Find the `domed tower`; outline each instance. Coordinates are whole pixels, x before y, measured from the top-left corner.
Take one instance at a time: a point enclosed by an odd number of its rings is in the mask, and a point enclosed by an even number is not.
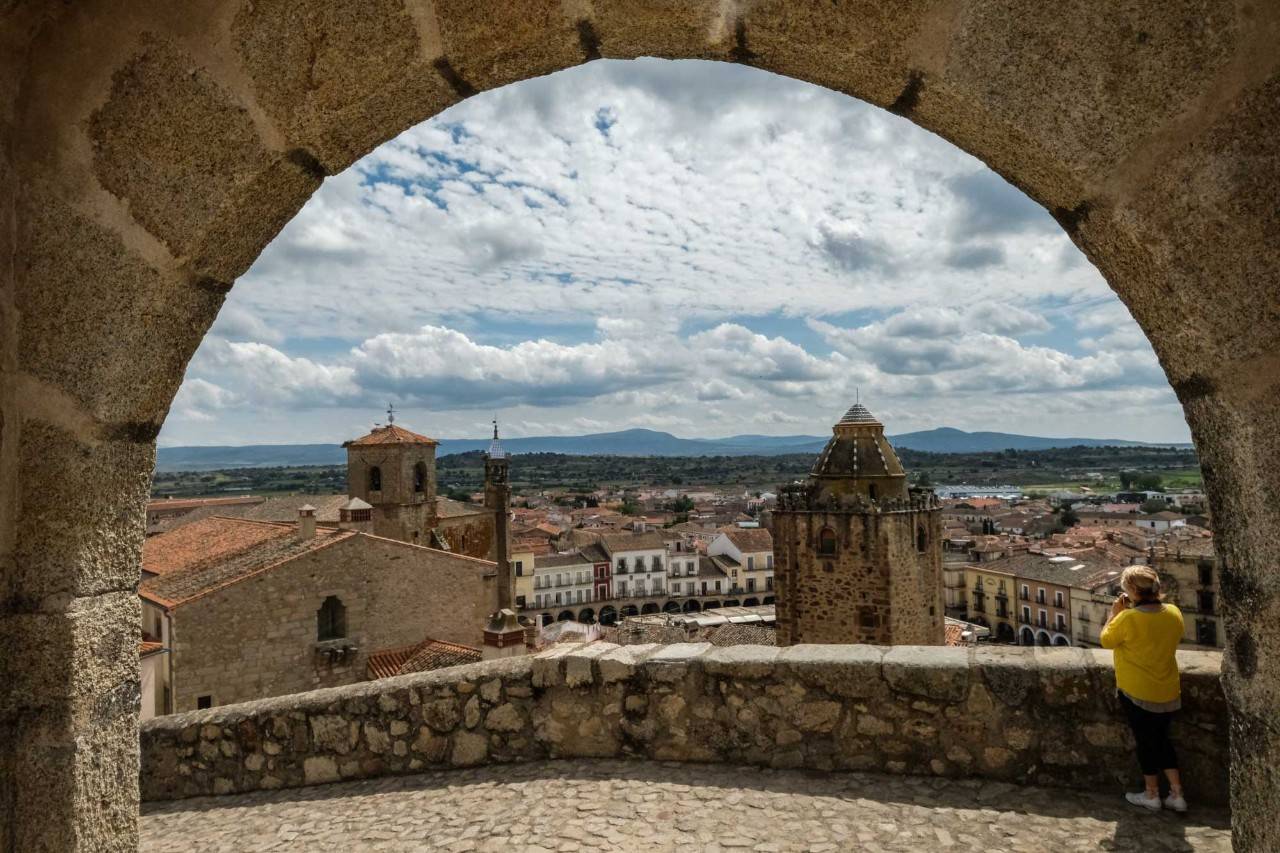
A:
[[[371,505],[372,534],[421,545],[430,545],[430,532],[436,525],[436,440],[413,432],[395,424],[393,410],[389,410],[389,423],[385,426],[376,426],[369,434],[342,444],[348,454],[348,495]]]
[[[910,488],[902,465],[884,435],[884,426],[859,402],[841,418],[806,481],[783,487],[773,516],[777,591],[777,640],[780,646],[802,643],[848,643],[941,645],[944,641],[940,507],[931,491]]]

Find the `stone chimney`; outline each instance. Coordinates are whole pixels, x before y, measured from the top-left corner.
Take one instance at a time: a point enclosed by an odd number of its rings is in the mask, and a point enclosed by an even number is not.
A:
[[[314,538],[316,534],[316,518],[315,516],[316,508],[308,503],[298,509],[299,515],[297,537],[299,541],[306,541]]]
[[[501,609],[492,615],[483,633],[482,660],[519,656],[527,653],[526,636],[525,627],[521,624],[515,611],[511,609]]]

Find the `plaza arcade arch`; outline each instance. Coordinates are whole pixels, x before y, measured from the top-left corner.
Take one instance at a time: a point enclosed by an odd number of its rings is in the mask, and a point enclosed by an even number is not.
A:
[[[74,4],[9,4],[0,23],[0,401],[0,644],[0,849],[132,850],[137,840],[138,567],[154,441],[192,354],[233,283],[322,181],[382,142],[471,94],[605,56],[698,58],[744,63],[841,91],[894,111],[974,154],[1050,211],[1118,293],[1149,338],[1186,413],[1201,459],[1224,569],[1223,601],[1229,638],[1223,681],[1231,706],[1234,843],[1243,851],[1280,848],[1280,810],[1273,809],[1270,769],[1280,757],[1276,699],[1280,683],[1280,387],[1280,226],[1273,201],[1280,196],[1280,7],[1227,0],[1103,0],[1027,6],[1016,14],[992,0],[877,2],[533,0],[507,3],[454,0],[368,0],[354,16],[337,0],[205,0],[188,4],[88,0]]]

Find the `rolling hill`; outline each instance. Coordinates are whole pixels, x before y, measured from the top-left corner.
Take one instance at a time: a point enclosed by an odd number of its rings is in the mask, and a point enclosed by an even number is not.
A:
[[[575,436],[551,436],[503,439],[503,445],[510,453],[556,453],[582,455],[655,456],[733,456],[819,453],[826,441],[826,437],[801,435],[773,436],[746,434],[714,439],[682,438],[663,432],[645,429],[631,429],[622,431]],[[337,444],[300,444],[294,445],[198,446],[159,447],[156,468],[161,471],[208,470],[306,465],[344,465],[346,452]],[[1111,439],[1037,437],[996,432],[968,432],[951,428],[939,428],[889,437],[895,447],[938,453],[992,452],[1006,449],[1037,450],[1076,446],[1169,446],[1156,443]],[[442,439],[437,452],[439,456],[486,449],[488,439]]]

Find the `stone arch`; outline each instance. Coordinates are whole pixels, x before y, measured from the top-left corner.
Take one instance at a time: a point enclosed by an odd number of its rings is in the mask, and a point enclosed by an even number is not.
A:
[[[1043,630],[1036,633],[1036,645],[1041,646],[1051,646],[1051,639],[1048,632]]]
[[[161,2],[141,2],[120,16],[110,4],[17,4],[0,23],[4,115],[0,194],[15,201],[0,212],[0,304],[5,305],[0,382],[0,562],[8,590],[0,620],[22,619],[9,660],[39,662],[42,648],[112,647],[94,663],[6,675],[4,701],[20,724],[0,742],[0,766],[20,768],[0,812],[20,816],[0,833],[0,847],[132,847],[136,799],[132,703],[114,701],[139,679],[136,658],[126,651],[138,608],[134,594],[153,441],[187,363],[232,284],[320,183],[377,144],[471,94],[597,58],[651,55],[737,61],[856,95],[938,133],[988,164],[1048,209],[1120,294],[1149,338],[1185,412],[1202,459],[1220,546],[1236,581],[1223,597],[1247,596],[1248,605],[1226,609],[1232,653],[1223,662],[1227,695],[1253,736],[1232,748],[1235,842],[1242,850],[1280,847],[1280,811],[1267,809],[1269,769],[1280,756],[1280,733],[1262,724],[1280,677],[1280,596],[1271,572],[1280,562],[1280,505],[1238,495],[1280,493],[1280,394],[1276,393],[1280,319],[1259,309],[1280,290],[1280,235],[1273,204],[1280,191],[1280,142],[1274,105],[1280,82],[1274,39],[1280,12],[1271,4],[1200,3],[1042,4],[1019,16],[975,0],[958,0],[944,15],[922,5],[829,4],[800,14],[785,4],[731,4],[694,0],[675,11],[659,4],[429,4],[370,0],[360,16],[344,15],[336,0],[209,0],[173,16]],[[87,736],[98,746],[95,762],[59,762],[68,746]],[[1010,43],[1070,43],[1072,51],[1027,51],[1008,62]],[[84,701],[112,712],[83,726],[71,703]],[[111,792],[92,804],[74,795],[83,789]]]
[[[701,611],[701,604],[695,599],[689,599],[685,601],[684,600],[682,609],[684,613],[696,613]]]
[[[367,487],[370,492],[380,492],[383,486],[381,466],[369,466],[367,473]]]
[[[574,621],[574,613],[570,610],[561,610],[555,620],[559,622]]]
[[[549,612],[545,612],[540,614],[539,618],[541,626],[546,626],[552,624],[553,620],[552,616]]]
[[[743,600],[743,606],[748,607],[752,607],[760,605],[759,599],[754,597],[750,597]]]
[[[620,617],[631,617],[640,615],[639,609],[633,604],[629,604],[622,607],[620,613]]]
[[[325,641],[341,639],[347,637],[347,609],[338,596],[328,596],[322,603],[317,612],[317,641]]]
[[[1053,646],[1071,646],[1070,640],[1066,636],[1060,635],[1055,635],[1053,639]]]
[[[646,615],[655,614],[660,612],[659,606],[653,602],[647,602],[641,608],[641,614]]]
[[[765,596],[763,600],[763,604],[766,605],[775,604],[776,600],[774,596]]]
[[[1005,643],[1016,643],[1016,637],[1014,629],[1008,622],[1002,622],[997,626],[996,637],[997,641]]]
[[[585,608],[578,613],[578,621],[587,624],[592,624],[595,620],[595,611],[591,608]]]
[[[1035,633],[1031,628],[1024,626],[1021,630],[1019,636],[1019,644],[1025,646],[1031,646],[1035,645]]]
[[[615,607],[611,605],[607,605],[601,608],[599,619],[601,625],[609,626],[617,623],[618,615]]]
[[[838,546],[836,533],[832,527],[824,527],[819,532],[817,547],[818,554],[822,556],[835,556]]]
[[[669,613],[681,613],[681,608],[680,603],[676,601],[667,601],[662,608],[663,611]]]
[[[741,605],[738,599],[728,599],[723,602],[723,607],[737,607]]]
[[[710,610],[717,609],[721,607],[720,601],[711,600],[703,603],[702,608],[703,612]]]

